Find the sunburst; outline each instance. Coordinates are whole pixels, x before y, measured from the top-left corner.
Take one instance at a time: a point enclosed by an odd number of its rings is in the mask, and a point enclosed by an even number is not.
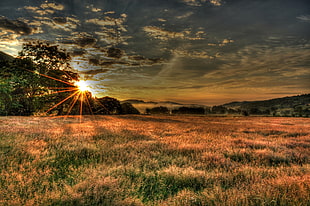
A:
[[[44,87],[50,91],[48,93],[39,95],[35,95],[35,96],[39,96],[50,95],[60,93],[68,93],[68,96],[56,103],[52,106],[45,112],[43,113],[48,116],[49,116],[49,112],[71,99],[71,101],[68,106],[69,106],[66,115],[62,117],[67,118],[71,113],[75,105],[78,104],[79,111],[80,123],[82,120],[83,110],[83,106],[86,106],[92,115],[94,115],[90,101],[91,96],[92,97],[93,93],[92,88],[91,81],[83,80],[76,80],[76,78],[72,78],[66,71],[62,71],[69,77],[70,81],[66,81],[44,74],[42,74],[36,71],[32,71],[27,69],[23,69],[25,70],[34,73],[43,77],[47,78],[63,83],[67,85],[67,87]],[[108,110],[105,105],[104,105],[99,101],[95,98],[91,99],[96,102],[96,104],[101,106],[104,110]]]
[[[79,80],[81,81],[76,81],[75,84],[76,85],[78,90],[83,93],[87,91],[91,92],[90,91],[90,88],[87,82],[83,80]]]
[[[69,108],[66,116],[68,116],[71,112],[73,108],[76,104],[78,100],[80,101],[79,106],[79,110],[80,118],[82,117],[83,111],[83,106],[85,103],[87,107],[88,106],[90,112],[93,114],[91,106],[89,102],[89,94],[91,94],[91,88],[87,81],[83,80],[78,81],[74,79],[68,74],[64,71],[63,71],[66,75],[70,77],[71,81],[70,82],[66,81],[44,74],[42,74],[36,71],[33,71],[24,69],[28,71],[44,77],[47,78],[66,84],[71,87],[46,87],[47,90],[48,88],[51,92],[50,91],[48,94],[38,95],[35,96],[52,95],[50,94],[64,93],[69,92],[68,96],[61,100],[57,103],[50,107],[45,113],[47,116],[49,112],[56,108],[70,99],[72,99],[71,103],[69,104]]]

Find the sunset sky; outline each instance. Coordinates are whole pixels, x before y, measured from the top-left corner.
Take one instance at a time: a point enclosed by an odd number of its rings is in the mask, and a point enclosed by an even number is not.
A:
[[[221,104],[232,101],[259,100],[310,93],[310,0],[114,0],[59,0],[51,1],[29,0],[0,0],[0,50],[16,56],[23,42],[30,39],[46,40],[57,44],[71,53],[72,59],[71,65],[87,83],[96,96],[110,96],[120,100],[131,99],[140,99],[148,101],[174,101],[182,103],[195,103],[208,105]]]

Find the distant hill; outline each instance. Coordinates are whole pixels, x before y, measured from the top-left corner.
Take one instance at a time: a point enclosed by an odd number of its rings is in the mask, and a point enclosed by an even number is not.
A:
[[[250,115],[277,116],[289,116],[306,117],[310,117],[310,94],[302,94],[304,95],[293,96],[260,101],[252,101],[232,102],[221,105],[210,107],[204,105],[190,104],[182,104],[175,102],[166,101],[158,102],[149,102],[141,100],[131,99],[121,101],[130,103],[142,113],[143,113],[148,109],[161,106],[166,107],[170,110],[177,109],[183,107],[187,107],[196,108],[201,107],[205,108],[205,114],[227,114]]]
[[[287,108],[291,108],[300,105],[305,105],[310,104],[310,94],[305,94],[301,95],[288,97],[279,98],[267,100],[257,101],[252,101],[234,102],[228,103],[221,105],[230,108],[245,108],[243,109],[254,107],[272,107]]]
[[[13,61],[14,59],[15,58],[1,51],[0,52],[0,61]]]
[[[259,101],[253,101],[233,102],[221,105],[229,109],[232,109],[246,111],[250,113],[259,114],[268,114],[275,116],[310,116],[310,94],[305,94],[301,95],[267,100]]]
[[[180,105],[184,105],[179,103],[168,101],[164,101],[158,102],[150,101],[146,101],[134,99],[127,99],[129,100],[125,100],[121,102],[127,102],[133,104],[167,104]]]
[[[205,108],[206,107],[205,105],[191,104],[183,104],[175,102],[167,101],[153,102],[155,101],[146,101],[134,99],[130,99],[126,100],[120,102],[122,103],[126,103],[124,102],[130,103],[142,113],[144,113],[147,108],[150,109],[150,108],[159,107],[161,106],[166,107],[170,110],[182,107],[201,107]]]

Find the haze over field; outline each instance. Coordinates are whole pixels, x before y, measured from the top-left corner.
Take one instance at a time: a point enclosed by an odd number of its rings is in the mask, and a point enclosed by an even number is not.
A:
[[[231,101],[260,100],[310,93],[310,51],[310,3],[306,0],[271,0],[267,1],[253,0],[161,0],[155,1],[133,0],[95,0],[91,1],[71,0],[40,1],[34,0],[22,1],[18,0],[2,1],[0,3],[0,50],[16,56],[25,39],[46,40],[59,45],[71,53],[72,58],[71,65],[83,78],[96,96],[111,96],[121,100],[130,99],[142,99],[148,101],[174,101],[186,104],[190,103],[210,105],[227,103]]]

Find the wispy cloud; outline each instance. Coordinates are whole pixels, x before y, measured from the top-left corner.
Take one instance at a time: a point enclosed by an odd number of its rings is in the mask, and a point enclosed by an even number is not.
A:
[[[185,3],[190,6],[201,6],[206,3],[208,3],[214,6],[220,6],[222,5],[222,1],[220,0],[181,0]]]
[[[182,19],[187,18],[194,14],[194,12],[186,12],[185,14],[175,17],[178,19]]]
[[[310,23],[310,15],[302,15],[297,17],[295,17],[301,21]]]
[[[217,53],[214,55],[208,54],[208,52],[204,51],[190,51],[183,49],[184,50],[177,49],[172,51],[173,53],[178,55],[179,56],[187,58],[200,59],[214,59],[219,57],[219,53]]]
[[[196,40],[200,40],[204,39],[205,32],[203,31],[199,31],[195,33],[194,33],[189,29],[187,29],[181,32],[177,32],[166,30],[162,28],[154,26],[146,26],[142,28],[150,37],[161,40],[166,41],[172,39],[179,39]]]

